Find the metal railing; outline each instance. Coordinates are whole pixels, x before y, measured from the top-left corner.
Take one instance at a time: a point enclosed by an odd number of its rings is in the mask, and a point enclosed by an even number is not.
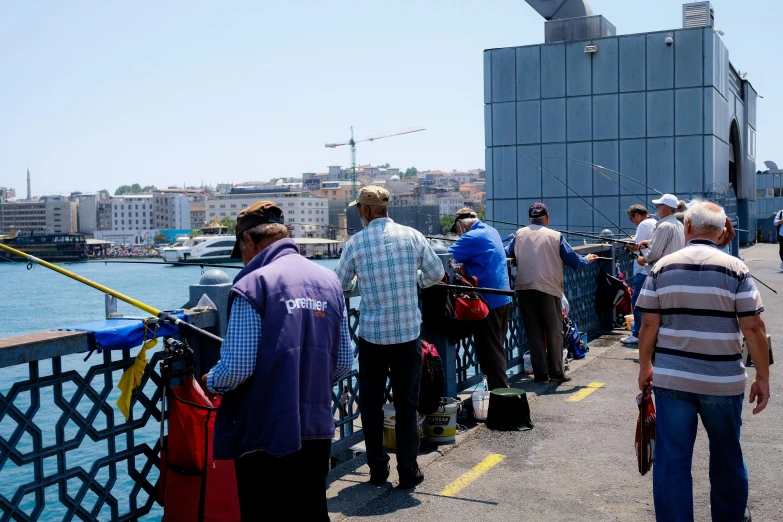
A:
[[[114,405],[119,393],[116,387],[122,372],[134,363],[129,351],[107,351],[93,356],[94,364],[86,366],[82,354],[88,351],[87,333],[43,332],[38,334],[0,340],[0,366],[6,379],[0,388],[0,521],[71,520],[138,520],[151,512],[158,513],[156,484],[159,474],[160,395],[158,365],[162,353],[154,352],[132,399],[130,416],[126,421]],[[331,455],[342,455],[363,440],[358,399],[359,370],[355,369],[335,386],[332,407],[337,428]],[[596,277],[601,267],[596,263],[581,271],[565,269],[565,291],[571,310],[570,315],[583,331],[594,333],[599,327],[595,306]],[[471,338],[458,345],[439,350],[446,360],[443,367],[455,369],[456,375],[449,375],[457,391],[469,388],[481,380],[481,371]],[[527,343],[515,298],[512,308],[506,340],[507,365],[509,369],[521,366]],[[346,295],[352,339],[356,341],[360,313],[351,301],[357,295]],[[203,328],[215,327],[219,318],[215,311],[191,315],[191,321]],[[606,246],[576,248],[614,257],[620,249]],[[621,270],[630,274],[632,257],[617,255]],[[603,269],[614,273],[614,262],[603,262]],[[199,351],[199,343],[193,342],[194,350]]]

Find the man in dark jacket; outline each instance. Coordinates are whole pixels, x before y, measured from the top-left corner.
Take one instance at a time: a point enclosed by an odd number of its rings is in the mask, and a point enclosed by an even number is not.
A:
[[[497,231],[478,219],[477,215],[471,208],[463,208],[457,212],[451,232],[456,233],[461,237],[448,249],[455,261],[462,264],[467,275],[476,277],[480,287],[510,290],[506,256],[501,239]],[[506,360],[504,348],[512,300],[510,296],[483,294],[489,308],[488,317],[477,323],[474,335],[474,345],[481,369],[487,378],[489,389],[509,387],[506,371]]]
[[[332,385],[350,371],[353,358],[342,289],[335,273],[302,257],[283,222],[282,211],[270,201],[261,201],[243,210],[237,218],[237,241],[231,257],[241,257],[245,266],[235,279],[230,296],[230,316],[218,364],[201,379],[208,391],[224,394],[215,422],[214,459],[235,460],[240,506],[243,521],[265,520],[270,516],[270,505],[282,506],[288,518],[295,520],[329,521],[325,484],[334,429],[332,409]]]

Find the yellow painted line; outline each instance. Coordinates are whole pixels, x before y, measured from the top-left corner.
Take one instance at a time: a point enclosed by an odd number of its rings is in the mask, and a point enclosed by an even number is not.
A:
[[[490,454],[473,468],[446,486],[438,495],[452,497],[471,483],[486,473],[490,469],[506,458],[506,455],[496,454]]]
[[[633,350],[634,355],[635,354],[638,354],[639,353],[639,349],[637,349]]]
[[[603,387],[605,383],[597,382],[591,382],[584,388],[583,388],[568,398],[567,397],[566,402],[576,402],[580,401],[594,392],[598,389]]]

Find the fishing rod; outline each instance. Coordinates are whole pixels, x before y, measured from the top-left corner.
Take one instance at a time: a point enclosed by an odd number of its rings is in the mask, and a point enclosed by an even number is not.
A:
[[[182,330],[186,330],[190,333],[202,336],[219,343],[223,343],[223,339],[213,334],[184,321],[169,313],[155,308],[98,283],[94,282],[74,273],[21,251],[0,243],[0,249],[4,250],[19,257],[26,259],[29,263],[43,266],[118,299],[155,316],[161,320],[169,322],[177,326]]]
[[[599,240],[603,242],[610,242],[628,245],[631,241],[627,239],[621,239],[621,240],[593,235],[580,232],[568,231],[561,231],[554,229],[550,229],[563,234],[568,234],[586,238]],[[515,226],[520,227],[527,227],[528,225],[514,223],[497,220],[486,219],[487,222],[497,223]]]
[[[629,233],[624,230],[621,226],[616,223],[597,208],[585,198],[579,194],[566,183],[557,176],[547,169],[541,164],[532,159],[531,157],[522,151],[520,147],[516,146],[515,149],[529,160],[558,181],[574,194],[586,203],[603,217],[611,224],[624,233],[629,237],[633,237]]]
[[[90,260],[89,263],[98,263],[102,262],[107,265],[110,264],[138,264],[168,266],[196,266],[202,268],[206,267],[211,268],[225,268],[242,269],[243,266],[228,265],[222,264],[212,264],[192,263],[172,262],[138,261],[119,261],[97,260]]]
[[[765,287],[771,291],[776,294],[778,294],[778,292],[760,280],[754,275],[753,277],[752,275],[753,280],[761,284]]]
[[[663,195],[663,193],[644,183],[631,177],[609,168],[599,165],[581,160],[569,158],[562,158],[549,157],[545,158],[542,158],[542,160],[546,159],[550,159],[567,161],[571,161],[587,165],[593,167],[597,167],[606,171],[611,172],[625,179],[627,179],[641,185],[654,192],[660,195]]]
[[[441,283],[437,283],[439,284],[434,285],[435,287],[458,290],[482,293],[483,294],[501,295],[514,297],[515,293],[513,290],[506,290],[487,288],[472,287],[468,286],[460,285],[456,285]]]

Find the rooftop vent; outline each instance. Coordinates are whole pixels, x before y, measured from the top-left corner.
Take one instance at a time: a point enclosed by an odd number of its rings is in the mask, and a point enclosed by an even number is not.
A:
[[[709,0],[705,2],[696,2],[683,5],[683,27],[685,28],[706,27],[704,26],[714,27],[714,11]]]

